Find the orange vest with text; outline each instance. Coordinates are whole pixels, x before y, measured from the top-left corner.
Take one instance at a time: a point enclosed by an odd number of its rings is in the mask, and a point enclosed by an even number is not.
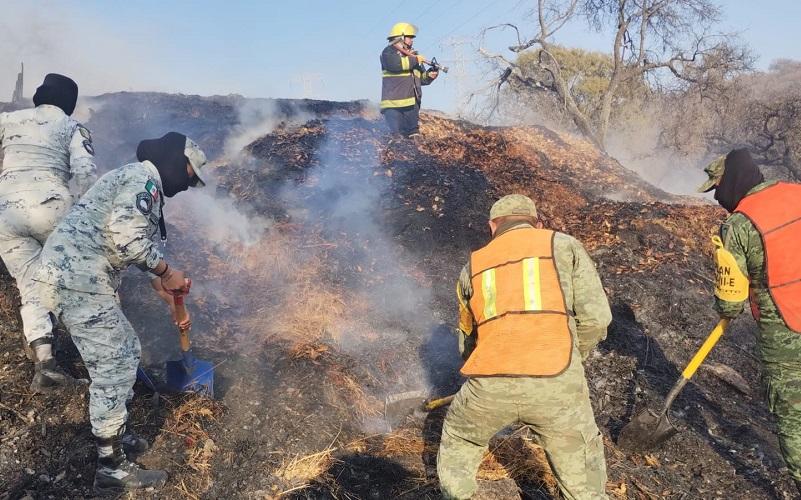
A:
[[[780,182],[742,199],[735,211],[743,214],[751,221],[760,234],[763,242],[768,290],[783,320],[791,330],[801,333],[801,258],[797,255],[801,248],[801,184]]]
[[[477,344],[461,371],[464,376],[530,376],[545,377],[559,375],[570,365],[572,350],[572,336],[569,327],[565,301],[553,255],[554,231],[524,227],[510,230],[497,236],[486,246],[471,254],[471,279],[473,294],[469,304],[477,325]]]

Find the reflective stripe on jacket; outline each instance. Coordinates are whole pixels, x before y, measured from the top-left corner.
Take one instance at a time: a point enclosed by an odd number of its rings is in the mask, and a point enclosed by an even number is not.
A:
[[[382,70],[382,93],[380,105],[381,109],[406,107],[420,104],[422,95],[421,85],[428,85],[431,81],[427,74],[419,64],[416,58],[412,56],[404,56],[390,44],[383,51],[380,57]]]
[[[469,302],[477,327],[477,345],[461,370],[464,376],[557,376],[571,364],[572,340],[565,301],[553,255],[553,231],[528,227],[520,227],[505,232],[471,255],[471,279],[473,295]]]
[[[783,320],[791,330],[801,333],[801,261],[796,254],[801,246],[801,185],[792,183],[781,182],[743,198],[736,208],[735,213],[741,213],[749,219],[760,234],[763,243],[768,290]],[[756,304],[752,299],[752,307]]]

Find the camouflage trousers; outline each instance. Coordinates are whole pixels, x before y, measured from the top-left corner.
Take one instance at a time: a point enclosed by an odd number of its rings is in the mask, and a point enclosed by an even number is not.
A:
[[[52,325],[47,309],[40,304],[35,282],[31,279],[37,267],[43,244],[56,225],[70,208],[72,200],[69,192],[54,190],[33,190],[9,193],[3,193],[0,186],[0,256],[17,284],[21,299],[20,312],[23,324],[23,330],[27,343],[52,335]]]
[[[467,499],[473,495],[477,486],[475,477],[490,440],[498,431],[512,424],[523,423],[531,428],[539,445],[543,447],[564,498],[578,500],[605,499],[606,467],[603,444],[590,404],[588,388],[578,353],[574,352],[572,364],[563,374],[553,378],[515,377],[478,377],[469,379],[463,386],[452,403],[445,419],[437,462],[437,468],[443,497],[451,499]]]
[[[778,436],[782,454],[791,476],[797,481],[801,481],[801,361],[793,363],[766,363],[764,376],[769,407],[770,411],[777,417]]]
[[[141,345],[133,328],[123,313],[116,296],[81,292],[56,287],[39,282],[43,302],[65,325],[79,351],[91,378],[89,412],[93,435],[102,438],[113,437],[127,420],[126,402],[136,380],[136,371],[141,357]]]

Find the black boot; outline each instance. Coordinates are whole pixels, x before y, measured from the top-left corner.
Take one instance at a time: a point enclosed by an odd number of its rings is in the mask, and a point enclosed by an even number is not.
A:
[[[146,470],[141,468],[136,464],[126,459],[122,448],[122,437],[122,431],[116,436],[106,439],[97,439],[98,448],[111,445],[113,451],[112,455],[98,458],[94,486],[95,493],[99,495],[106,495],[117,494],[131,490],[149,488],[159,488],[165,484],[167,479],[167,471],[159,470]]]
[[[52,345],[52,338],[46,337],[35,340],[29,344],[33,353],[35,364],[35,371],[33,379],[30,385],[30,390],[35,393],[51,393],[60,389],[75,387],[88,384],[88,380],[84,379],[75,379],[62,370],[52,356],[44,360],[40,360],[36,355],[36,348],[45,345]]]
[[[149,449],[149,444],[146,440],[126,427],[125,430],[121,437],[121,445],[126,455],[137,454],[143,453]]]

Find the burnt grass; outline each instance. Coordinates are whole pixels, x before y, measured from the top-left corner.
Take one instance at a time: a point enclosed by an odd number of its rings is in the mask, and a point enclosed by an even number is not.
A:
[[[290,300],[277,291],[269,309],[254,310],[248,296],[235,287],[213,294],[200,283],[222,279],[213,249],[180,220],[170,230],[169,258],[190,270],[198,283],[191,306],[196,354],[215,363],[216,403],[162,391],[158,397],[139,381],[130,407],[132,426],[154,444],[139,460],[146,465],[168,469],[170,481],[161,492],[138,492],[134,498],[438,498],[435,459],[444,408],[426,416],[413,415],[393,434],[382,428],[382,398],[396,392],[424,387],[441,396],[459,388],[459,359],[451,329],[457,313],[452,285],[470,252],[489,240],[485,217],[494,199],[513,191],[533,196],[548,226],[579,238],[594,258],[615,315],[606,338],[585,364],[597,421],[605,440],[611,498],[793,498],[795,490],[785,471],[760,385],[754,322],[745,316],[736,321],[707,360],[735,369],[751,386],[745,393],[703,367],[673,405],[672,418],[683,430],[660,449],[646,454],[631,454],[615,445],[619,431],[639,409],[658,406],[716,321],[711,298],[713,272],[708,234],[725,216],[718,208],[663,193],[584,143],[541,128],[492,129],[424,114],[421,141],[388,142],[380,121],[358,103],[278,102],[278,116],[288,119],[302,111],[310,120],[280,126],[247,146],[248,160],[221,157],[225,138],[235,126],[241,99],[125,93],[98,97],[89,124],[106,167],[120,165],[140,138],[160,135],[172,128],[186,131],[211,152],[219,197],[235,200],[242,211],[274,220],[264,241],[307,231],[322,239],[306,250],[326,263],[320,286],[345,292],[356,289],[374,291],[383,307],[360,313],[378,334],[354,348],[328,332],[300,350],[294,339],[243,328],[242,316],[257,316],[265,322],[281,322]],[[34,369],[23,352],[16,288],[3,267],[0,285],[0,498],[84,498],[91,495],[95,453],[88,422],[86,389],[43,397],[27,390]],[[123,305],[143,342],[143,366],[159,382],[163,361],[177,357],[177,343],[167,316],[139,273],[129,273],[121,291]],[[554,487],[546,472],[518,474],[508,455],[496,457],[509,474],[501,481],[482,481],[482,498],[550,498]],[[335,210],[356,193],[350,186],[376,193],[368,217],[355,222]],[[77,377],[86,373],[67,334],[58,331],[58,361]],[[421,293],[402,298],[383,293],[386,284],[400,281],[415,284]],[[379,243],[368,227],[378,227],[394,252],[387,259],[375,258]],[[388,452],[399,436],[410,436],[408,448]],[[404,302],[403,314],[393,313],[393,304]]]

